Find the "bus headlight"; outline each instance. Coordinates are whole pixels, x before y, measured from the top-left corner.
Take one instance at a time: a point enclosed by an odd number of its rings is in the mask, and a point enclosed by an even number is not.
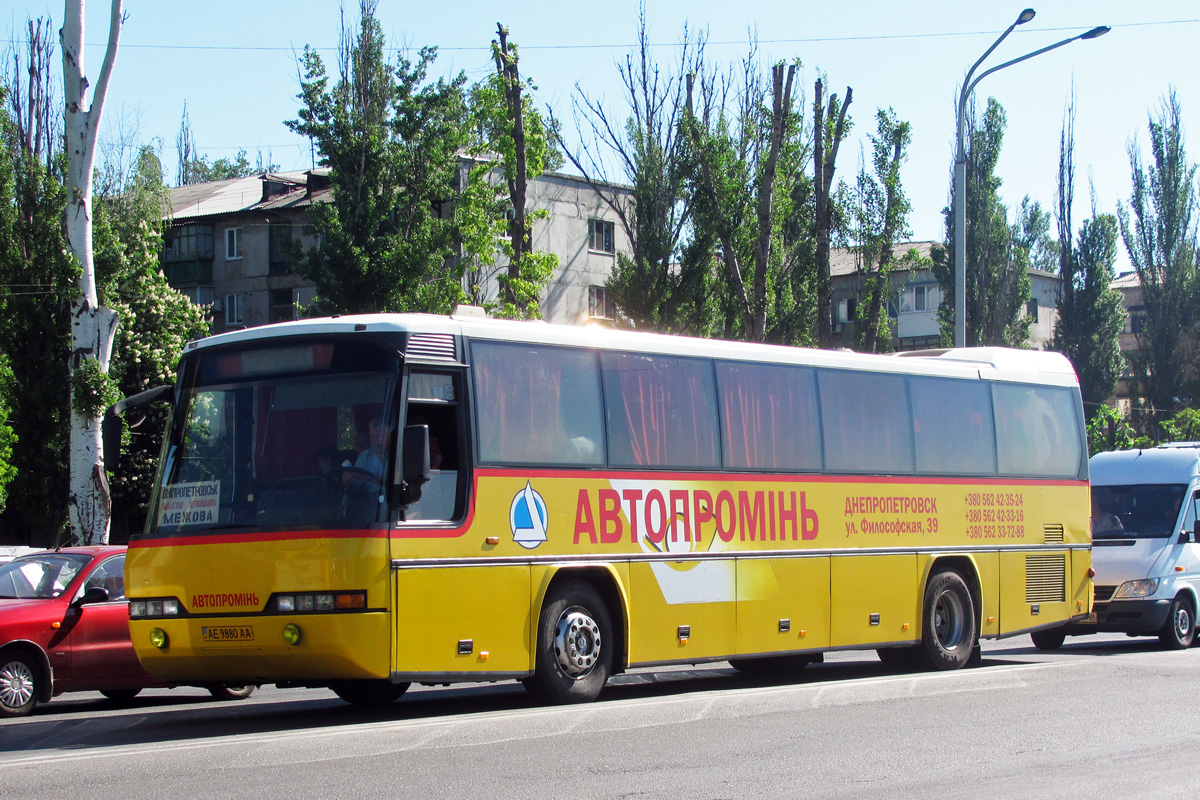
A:
[[[169,638],[166,632],[160,628],[156,627],[149,632],[149,641],[154,647],[161,650],[165,650],[169,643]]]
[[[1158,587],[1159,579],[1144,579],[1125,582],[1117,589],[1113,597],[1122,597],[1126,598],[1139,597],[1146,597],[1154,594]]]

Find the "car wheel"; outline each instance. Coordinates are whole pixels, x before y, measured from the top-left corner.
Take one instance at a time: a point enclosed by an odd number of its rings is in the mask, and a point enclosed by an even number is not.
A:
[[[115,702],[127,702],[135,698],[141,691],[141,689],[128,689],[126,690],[100,690],[100,693],[106,698]]]
[[[1162,630],[1159,634],[1160,641],[1169,649],[1185,649],[1191,646],[1195,636],[1195,618],[1191,603],[1188,599],[1182,596],[1177,596],[1171,604],[1167,620]]]
[[[254,685],[221,685],[215,685],[206,687],[212,696],[218,700],[239,700],[249,698],[257,687]]]
[[[16,717],[29,714],[36,705],[42,693],[42,679],[40,671],[37,666],[29,656],[21,652],[12,652],[0,657],[0,716]]]

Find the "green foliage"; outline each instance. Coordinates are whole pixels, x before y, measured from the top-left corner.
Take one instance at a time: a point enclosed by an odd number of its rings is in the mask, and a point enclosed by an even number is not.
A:
[[[1050,212],[1043,210],[1039,202],[1032,201],[1027,194],[1022,200],[1017,213],[1017,223],[1011,227],[1014,251],[1018,259],[1024,261],[1025,266],[1048,272],[1055,272],[1059,259],[1060,246],[1050,233],[1052,218]]]
[[[13,450],[18,438],[10,423],[11,412],[7,399],[13,391],[12,372],[3,353],[0,353],[0,512],[3,512],[7,502],[7,489],[16,474],[16,468],[13,464]]]
[[[811,181],[803,174],[810,152],[804,133],[802,115],[793,103],[791,81],[784,86],[781,73],[799,66],[778,64],[773,69],[780,73],[780,106],[774,104],[772,87],[747,66],[732,106],[726,106],[727,95],[718,89],[711,76],[700,76],[700,109],[684,115],[682,123],[688,135],[680,166],[690,200],[694,239],[684,248],[685,257],[695,265],[710,265],[718,277],[708,287],[714,291],[715,334],[727,338],[795,344],[811,342],[813,320],[811,299],[813,258],[811,219]]]
[[[221,158],[210,163],[208,155],[201,155],[191,159],[182,166],[180,181],[181,185],[186,185],[237,178],[249,177],[255,174],[257,170],[248,162],[246,150],[239,150],[237,154],[233,159]]]
[[[1089,456],[1112,450],[1124,450],[1152,446],[1148,439],[1138,436],[1135,430],[1117,410],[1104,404],[1093,412],[1087,424],[1087,433]]]
[[[120,393],[115,382],[101,367],[97,359],[89,357],[83,359],[78,367],[72,372],[71,379],[73,406],[75,412],[82,416],[94,419],[99,417],[108,406],[120,399]]]
[[[866,277],[858,317],[857,331],[860,349],[869,352],[888,352],[891,348],[892,332],[885,306],[891,296],[892,253],[896,243],[910,235],[907,219],[912,207],[901,184],[900,168],[907,159],[907,149],[911,141],[911,126],[898,119],[892,109],[879,109],[876,114],[877,133],[871,135],[873,175],[862,169],[858,177],[858,202],[855,207],[856,236]],[[918,258],[913,250],[909,252],[909,258]]]
[[[1194,409],[1183,409],[1175,414],[1172,418],[1162,423],[1163,441],[1200,441],[1200,410]]]
[[[1196,165],[1188,161],[1184,140],[1180,105],[1173,91],[1165,99],[1159,115],[1148,122],[1152,162],[1144,165],[1137,144],[1129,144],[1133,188],[1129,205],[1118,205],[1121,232],[1130,260],[1139,276],[1142,304],[1146,313],[1141,331],[1137,335],[1138,348],[1129,360],[1140,396],[1155,410],[1171,409],[1190,382],[1196,381],[1197,338],[1200,333],[1200,265],[1197,258]]]
[[[505,255],[509,266],[495,276],[501,290],[498,304],[485,303],[496,317],[540,319],[539,299],[558,264],[557,254],[532,252],[532,222],[549,217],[547,210],[531,211],[527,208],[527,181],[541,175],[551,163],[561,159],[553,145],[549,126],[533,103],[532,92],[537,88],[530,79],[521,80],[517,68],[519,58],[516,45],[507,41],[503,51],[499,42],[493,41],[493,57],[505,73],[495,72],[470,88],[470,119],[477,136],[470,152],[482,165],[471,170],[472,179],[481,187],[493,187],[493,195],[474,203],[474,195],[468,189],[459,200],[456,215],[462,225],[470,229],[470,236],[463,237],[464,247],[484,268],[494,266],[497,249]],[[520,97],[520,135],[518,139],[514,110],[517,93]],[[498,171],[504,180],[493,183],[490,178],[493,171]],[[482,273],[471,282],[481,284],[487,280]],[[511,222],[506,219],[509,208],[514,216]]]
[[[328,77],[323,61],[313,48],[305,49],[298,119],[286,123],[290,129],[313,140],[323,165],[330,168],[332,202],[314,205],[311,225],[322,243],[299,259],[296,272],[316,284],[315,313],[343,313],[418,310],[445,313],[465,298],[461,283],[460,257],[458,233],[462,225],[473,230],[473,242],[479,241],[478,208],[463,206],[457,190],[459,151],[468,144],[471,134],[462,72],[450,79],[426,80],[437,50],[424,47],[415,62],[402,57],[390,64],[384,56],[384,40],[371,0],[363,0],[358,31],[346,37],[336,81]],[[484,202],[483,193],[474,193],[469,199]]]
[[[1117,220],[1111,215],[1099,215],[1081,225],[1069,272],[1061,277],[1074,291],[1063,291],[1059,306],[1059,316],[1053,336],[1052,347],[1070,359],[1079,378],[1082,397],[1088,411],[1099,408],[1113,394],[1125,363],[1117,340],[1126,318],[1120,291],[1110,288],[1115,272],[1117,237]]]
[[[1031,295],[1031,283],[1026,270],[1029,265],[1029,249],[1020,241],[1016,241],[1007,221],[1007,210],[998,197],[1002,181],[994,174],[1001,148],[1006,121],[1004,109],[990,97],[981,122],[972,111],[967,114],[966,225],[966,345],[1022,347],[1027,340],[1030,321],[1025,314],[1025,306]],[[955,284],[954,266],[955,224],[953,203],[943,211],[946,225],[946,250],[938,253],[944,257],[934,260],[934,270],[944,299],[939,308],[939,318],[944,338],[949,341],[953,339]],[[1036,241],[1041,216],[1029,221],[1032,227],[1028,234]]]
[[[62,221],[66,200],[63,177],[65,161],[60,152],[42,153],[40,158],[27,149],[6,103],[6,89],[0,86],[0,198],[0,274],[0,353],[6,358],[10,375],[6,388],[0,388],[0,397],[8,407],[6,426],[17,435],[5,470],[10,477],[7,500],[0,526],[8,543],[52,546],[66,522],[67,473],[66,460],[70,389],[66,364],[70,353],[69,305],[79,273],[77,264],[67,255]]]

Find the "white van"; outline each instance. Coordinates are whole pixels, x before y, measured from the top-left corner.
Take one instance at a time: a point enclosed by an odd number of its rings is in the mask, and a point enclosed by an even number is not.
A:
[[[1197,507],[1200,503],[1200,441],[1163,444],[1152,449],[1098,453],[1090,459],[1094,585],[1094,622],[1034,633],[1034,644],[1046,650],[1060,647],[1064,635],[1100,632],[1121,632],[1131,635],[1157,635],[1167,648],[1183,649],[1193,644],[1200,599],[1200,528],[1197,524]]]

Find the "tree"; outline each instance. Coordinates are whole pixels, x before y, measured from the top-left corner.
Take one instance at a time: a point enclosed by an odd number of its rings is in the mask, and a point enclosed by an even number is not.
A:
[[[478,248],[489,256],[498,243],[508,260],[506,273],[498,277],[501,290],[500,316],[540,318],[539,299],[559,260],[553,253],[538,253],[533,250],[532,223],[549,215],[545,209],[535,211],[527,207],[528,181],[541,175],[551,157],[547,127],[532,101],[520,76],[517,47],[508,41],[508,30],[497,23],[498,41],[491,42],[496,72],[487,80],[475,86],[472,92],[473,110],[481,134],[480,151],[499,155],[498,161],[491,158],[473,170],[475,181],[485,182],[494,169],[501,169],[508,202],[497,219],[506,221],[508,235],[479,242]]]
[[[688,75],[686,109],[683,121],[689,144],[688,179],[693,198],[694,226],[708,233],[718,246],[717,264],[725,284],[726,337],[766,342],[779,315],[792,311],[786,291],[790,284],[792,265],[782,244],[783,223],[791,214],[792,189],[802,168],[801,117],[793,110],[796,64],[775,63],[768,84],[756,74],[756,50],[753,44],[737,79],[730,75],[719,82],[713,74]],[[732,110],[726,107],[732,93]]]
[[[255,166],[250,164],[245,149],[240,149],[232,160],[223,158],[210,162],[208,156],[199,153],[195,142],[185,100],[180,129],[176,138],[178,158],[176,176],[176,185],[180,186],[245,177],[278,170],[279,165],[272,163],[269,151],[265,160],[260,149]]]
[[[97,197],[95,234],[97,272],[103,300],[121,315],[122,324],[116,335],[110,372],[119,395],[126,397],[172,381],[175,367],[187,341],[207,335],[209,328],[206,311],[170,286],[160,268],[159,259],[163,232],[170,223],[161,217],[168,195],[157,154],[144,145],[129,175],[107,184],[107,191]],[[154,471],[167,418],[165,405],[150,406],[145,418],[127,431],[118,464],[111,464],[112,538],[121,542],[142,529],[152,486]]]
[[[860,201],[858,207],[859,249],[862,256],[866,281],[859,313],[859,347],[866,352],[884,352],[891,349],[891,331],[885,311],[887,301],[891,293],[890,280],[893,252],[896,242],[910,235],[907,222],[911,207],[901,185],[900,168],[907,159],[907,148],[911,141],[911,129],[908,123],[897,119],[894,110],[876,110],[877,134],[871,135],[874,177],[862,169],[858,180]]]
[[[1133,184],[1129,205],[1118,204],[1121,234],[1131,262],[1138,275],[1145,318],[1137,337],[1138,349],[1129,357],[1138,390],[1152,412],[1164,412],[1173,409],[1189,380],[1194,379],[1200,314],[1198,286],[1196,198],[1195,178],[1197,165],[1188,162],[1182,128],[1180,103],[1172,89],[1164,100],[1159,115],[1148,120],[1152,162],[1144,165],[1137,143],[1128,145]]]
[[[428,83],[426,74],[436,55],[435,48],[423,48],[415,62],[403,57],[390,64],[384,56],[384,39],[375,14],[376,0],[360,0],[360,21],[356,32],[343,25],[336,80],[332,84],[318,52],[307,46],[303,55],[299,118],[286,123],[290,129],[313,140],[323,165],[330,168],[332,202],[313,205],[311,226],[322,242],[297,261],[297,272],[316,285],[315,311],[324,313],[424,310],[446,313],[463,298],[460,257],[458,232],[464,221],[486,211],[470,204],[484,194],[455,190],[459,153],[471,136],[464,93],[465,74]]]
[[[64,80],[68,202],[66,208],[66,236],[70,252],[80,265],[79,293],[72,306],[70,371],[71,375],[70,478],[68,508],[73,536],[86,544],[107,542],[110,506],[102,458],[100,432],[111,347],[118,320],[113,310],[99,306],[92,243],[92,187],[94,158],[104,101],[116,56],[123,21],[122,0],[112,0],[108,41],[102,66],[90,104],[86,102],[88,84],[84,69],[84,0],[67,0],[62,37]]]
[[[1074,103],[1069,106],[1060,141],[1060,151],[1056,218],[1060,244],[1059,251],[1060,296],[1058,303],[1059,314],[1053,335],[1052,347],[1070,359],[1079,378],[1086,417],[1092,419],[1115,389],[1124,364],[1117,339],[1126,321],[1120,292],[1112,288],[1118,231],[1116,217],[1098,214],[1093,196],[1092,218],[1084,222],[1079,232],[1077,244],[1073,247],[1071,229],[1074,168]]]
[[[1022,200],[1017,212],[1017,221],[1012,227],[1012,233],[1014,254],[1025,263],[1027,267],[1047,272],[1057,271],[1060,254],[1060,244],[1050,234],[1052,214],[1044,210],[1037,201],[1032,201],[1027,194]]]
[[[705,335],[711,330],[715,291],[711,257],[713,243],[705,240],[708,232],[699,230],[691,248],[684,249],[685,232],[691,220],[690,197],[683,165],[687,144],[681,124],[685,106],[685,75],[701,72],[704,59],[705,35],[693,36],[685,26],[673,68],[667,69],[652,58],[644,3],[639,8],[638,47],[617,65],[628,109],[625,116],[586,94],[578,84],[572,100],[576,129],[589,131],[576,153],[563,145],[567,159],[615,214],[631,252],[618,254],[613,272],[606,283],[607,297],[618,325],[631,328]],[[618,183],[632,188],[632,197],[617,188]],[[610,172],[609,161],[617,163],[617,170]]]
[[[1000,180],[995,174],[1006,122],[1004,109],[991,97],[981,121],[971,106],[964,121],[967,129],[966,224],[966,345],[971,346],[1022,346],[1028,338],[1029,319],[1025,314],[1025,306],[1031,295],[1030,280],[1024,265],[1014,255],[1014,235],[1007,221],[1007,210],[999,199]],[[944,299],[939,308],[939,317],[943,338],[950,342],[954,327],[954,214],[953,181],[951,181],[951,204],[943,210],[946,226],[946,249],[935,251],[934,270]]]
[[[0,316],[0,360],[5,360],[12,375],[0,394],[8,408],[7,425],[18,438],[7,461],[8,499],[0,524],[9,543],[46,546],[63,543],[68,479],[66,461],[70,386],[65,363],[70,353],[69,308],[80,268],[67,253],[62,223],[66,199],[61,132],[63,118],[54,99],[58,96],[49,66],[54,52],[48,19],[29,24],[28,50],[14,53],[0,91],[0,196],[9,200],[0,204]]]
[[[815,84],[814,103],[814,148],[815,232],[817,268],[817,308],[818,320],[817,339],[821,347],[831,348],[833,331],[830,272],[830,252],[835,206],[832,201],[833,182],[840,143],[850,130],[846,114],[852,100],[852,89],[847,87],[844,103],[839,103],[836,94],[830,95],[827,109],[823,107],[824,80],[818,79]]]

